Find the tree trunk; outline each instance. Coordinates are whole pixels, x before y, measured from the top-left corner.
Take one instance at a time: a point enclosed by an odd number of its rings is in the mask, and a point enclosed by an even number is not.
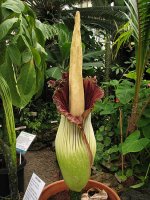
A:
[[[135,130],[137,126],[137,122],[139,118],[138,105],[139,99],[140,85],[137,81],[135,87],[135,94],[133,103],[131,116],[130,116],[128,120],[127,135],[135,131]]]

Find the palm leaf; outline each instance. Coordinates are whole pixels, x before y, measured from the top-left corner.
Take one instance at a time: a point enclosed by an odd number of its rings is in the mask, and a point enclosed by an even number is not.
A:
[[[122,24],[126,21],[127,21],[126,17],[123,15],[122,14],[123,10],[125,12],[127,12],[127,8],[124,6],[113,6],[115,7],[107,6],[102,6],[100,7],[95,7],[81,8],[75,9],[77,10],[69,10],[62,12],[62,16],[64,16],[69,17],[69,13],[74,15],[74,13],[78,10],[80,11],[81,17],[82,22],[87,25],[93,28],[99,28],[105,30],[110,33],[113,33],[116,29],[116,24],[118,24],[118,26]]]
[[[150,4],[149,0],[130,0],[129,3],[126,2],[128,8],[130,8],[131,17],[131,21],[130,25],[133,30],[133,33],[135,37],[136,49],[135,47],[136,53],[136,59],[137,61],[136,66],[137,78],[137,82],[140,84],[143,74],[146,62],[147,62],[149,52],[150,42],[150,27],[149,29],[150,21]]]
[[[138,118],[138,105],[140,88],[143,75],[146,64],[148,61],[150,53],[150,26],[149,28],[150,22],[150,4],[149,0],[129,0],[128,4],[126,1],[127,6],[130,10],[131,16],[130,25],[133,31],[133,33],[135,40],[135,44],[136,64],[136,74],[137,76],[135,88],[135,94],[134,99],[131,116],[129,120],[128,126],[128,130],[126,130],[130,133],[134,131],[135,130]]]

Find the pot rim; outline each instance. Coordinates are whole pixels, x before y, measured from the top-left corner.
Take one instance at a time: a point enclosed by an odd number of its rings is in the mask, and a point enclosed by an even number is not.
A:
[[[58,180],[60,181],[56,181],[46,186],[45,187],[41,195],[39,200],[47,200],[46,197],[48,198],[58,193],[59,192],[61,192],[65,190],[69,190],[69,189],[65,182],[63,181],[65,180]],[[99,189],[104,189],[108,194],[108,196],[113,200],[120,200],[120,198],[116,192],[112,189],[106,185],[100,182],[93,180],[89,180],[86,186],[85,185],[85,189],[89,189],[90,188],[95,187],[95,188],[99,186]],[[111,195],[113,198],[110,197]]]

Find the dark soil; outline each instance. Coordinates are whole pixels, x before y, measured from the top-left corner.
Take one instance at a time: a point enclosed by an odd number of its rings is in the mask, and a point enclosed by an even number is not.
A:
[[[70,200],[70,196],[68,191],[64,191],[59,193],[58,194],[53,196],[48,199],[49,200]]]

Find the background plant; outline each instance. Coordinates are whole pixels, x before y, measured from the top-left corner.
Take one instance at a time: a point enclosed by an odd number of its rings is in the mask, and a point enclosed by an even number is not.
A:
[[[24,126],[26,126],[26,131],[31,133],[36,134],[36,142],[40,143],[41,145],[45,144],[46,145],[50,145],[50,143],[53,139],[54,141],[56,131],[58,127],[59,116],[54,105],[50,102],[46,102],[40,98],[35,102],[33,101],[18,114],[18,118],[16,118],[16,124]]]
[[[8,100],[1,95],[4,110],[7,108],[6,103],[12,104],[18,108],[22,108],[26,106],[34,95],[37,94],[37,95],[41,94],[44,82],[44,78],[46,65],[45,60],[47,54],[44,49],[45,41],[44,35],[37,25],[36,17],[33,12],[26,3],[19,0],[4,0],[0,2],[0,53],[1,51],[0,59],[0,74],[5,84],[1,84],[1,91],[6,90],[7,86],[7,91],[10,97]],[[9,116],[4,112],[2,118],[4,120],[1,131],[2,148],[5,156],[6,165],[8,169],[9,173],[9,180],[11,195],[11,199],[15,200],[19,198],[17,188],[17,184],[16,151],[16,137],[14,127],[13,114],[10,107],[11,115]],[[10,117],[11,128],[7,128],[7,117]]]
[[[95,163],[99,169],[101,165],[104,170],[115,171],[121,180],[124,181],[128,178],[132,176],[135,182],[137,181],[141,183],[133,187],[143,186],[146,181],[145,178],[149,165],[150,159],[149,150],[150,146],[149,123],[149,108],[148,104],[149,88],[147,84],[147,81],[143,80],[141,86],[142,90],[140,91],[139,98],[139,102],[140,112],[137,125],[138,131],[133,132],[129,137],[127,131],[128,123],[127,119],[131,112],[132,105],[134,100],[134,95],[135,87],[134,82],[124,79],[119,81],[117,80],[111,80],[107,85],[111,88],[112,94],[105,98],[102,102],[98,102],[95,107],[95,114],[96,116],[100,115],[99,119],[101,123],[96,123],[95,127],[97,130],[96,134],[97,142],[97,154]],[[148,105],[145,107],[146,103]],[[146,178],[148,178],[148,173]],[[125,159],[123,158],[125,155]]]

